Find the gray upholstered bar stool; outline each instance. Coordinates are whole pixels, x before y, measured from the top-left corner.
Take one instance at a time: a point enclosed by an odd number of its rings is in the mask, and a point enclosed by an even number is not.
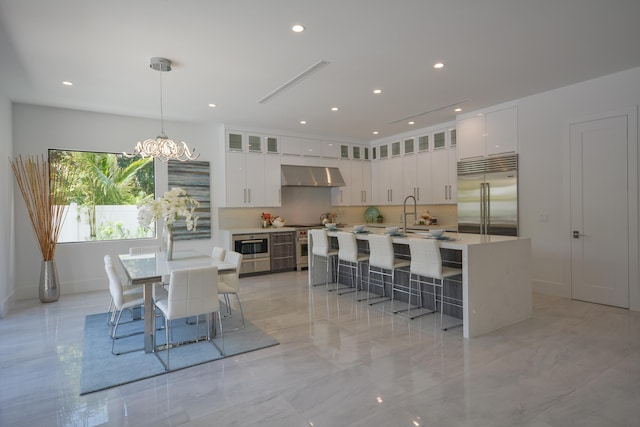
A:
[[[391,298],[393,306],[393,291],[390,298],[385,295],[385,277],[390,277],[392,289],[394,285],[396,269],[410,266],[410,261],[402,259],[395,258],[393,247],[392,239],[390,235],[381,235],[371,234],[368,239],[370,252],[368,275],[367,294],[368,292],[367,301],[369,305],[371,305],[390,300]],[[382,287],[382,294],[371,299],[371,286]],[[379,284],[372,283],[371,276],[372,273],[381,275],[381,280]]]
[[[442,304],[462,308],[462,301],[448,296],[444,295],[445,280],[462,274],[462,269],[453,267],[443,266],[439,242],[432,239],[421,239],[413,238],[409,240],[409,245],[411,257],[409,286],[407,290],[401,290],[401,292],[407,292],[409,300],[406,311],[409,318],[414,318],[419,316],[437,311],[437,304],[439,300],[441,304],[440,310],[441,314],[440,324],[443,330],[462,325],[462,323],[450,326],[445,328],[443,324],[443,313]],[[422,291],[421,286],[425,284],[433,286],[434,311],[425,310],[422,306]],[[411,297],[414,296],[418,299],[419,303],[416,307],[411,307]],[[412,283],[416,283],[416,289],[412,288]],[[436,297],[440,288],[440,298]],[[431,281],[425,281],[428,277]],[[411,314],[413,309],[415,314]]]
[[[356,295],[357,297],[358,285],[358,278],[361,278],[360,269],[363,263],[368,262],[369,258],[368,254],[358,252],[356,237],[353,233],[341,231],[336,233],[338,241],[338,259],[337,272],[336,289],[339,294],[356,291]],[[352,279],[352,286],[347,288],[339,289],[338,285],[340,276],[340,270],[341,266],[348,268],[350,271]],[[355,271],[355,278],[353,274]]]
[[[308,231],[312,239],[311,268],[313,268],[318,260],[324,261],[326,264],[326,289],[329,290],[329,285],[330,265],[331,263],[332,270],[335,265],[335,261],[338,256],[338,250],[330,248],[328,236],[326,229],[312,229]]]

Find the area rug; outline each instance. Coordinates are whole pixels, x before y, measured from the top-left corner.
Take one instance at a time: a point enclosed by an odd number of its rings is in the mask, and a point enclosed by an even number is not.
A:
[[[111,353],[112,341],[109,336],[109,327],[107,323],[108,313],[86,315],[82,359],[82,372],[80,386],[80,395],[98,391],[167,373],[155,354],[145,354],[142,348],[144,335],[140,334],[116,340],[115,345],[116,352],[134,351],[116,356]],[[233,312],[232,317],[223,319],[224,337],[224,356],[209,342],[205,340],[171,349],[171,371],[182,369],[247,352],[258,350],[279,344],[276,340],[247,320],[244,328],[232,331],[240,322],[240,313]],[[182,319],[173,321],[172,326],[174,343],[205,334],[206,324]],[[128,323],[122,324],[118,329],[118,335],[122,336],[132,332],[140,332],[144,329],[143,321],[131,321],[123,315],[123,321]],[[160,329],[157,333],[157,344],[163,344],[165,339],[165,331]],[[222,339],[216,337],[214,341],[221,349],[223,344]],[[158,327],[163,326],[164,320],[159,317],[156,322]],[[166,351],[161,351],[160,356],[166,361]]]

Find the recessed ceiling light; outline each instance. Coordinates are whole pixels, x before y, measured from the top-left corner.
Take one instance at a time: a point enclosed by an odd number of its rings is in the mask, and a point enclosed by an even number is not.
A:
[[[63,81],[62,84],[68,86],[72,86],[73,84],[72,82],[68,81]]]
[[[453,112],[459,112],[463,110],[461,108],[457,108],[453,110],[455,111]]]
[[[216,107],[216,104],[211,103],[209,104],[207,105],[212,108]]]
[[[332,106],[331,111],[337,111],[340,109],[337,107],[333,107]]]
[[[305,120],[303,120],[299,122],[301,123],[299,124],[305,125],[303,124],[307,124],[307,122]]]
[[[304,31],[305,29],[305,27],[299,24],[296,24],[292,26],[292,31],[299,33]]]
[[[380,89],[374,89],[373,92],[374,94],[378,94],[382,93],[382,90]]]
[[[438,62],[434,64],[434,68],[437,69],[441,69],[445,66],[444,65],[442,62]]]
[[[374,135],[378,135],[379,133],[379,131],[374,131],[372,132]]]
[[[409,121],[408,123],[409,125],[413,125],[416,123],[413,121]]]

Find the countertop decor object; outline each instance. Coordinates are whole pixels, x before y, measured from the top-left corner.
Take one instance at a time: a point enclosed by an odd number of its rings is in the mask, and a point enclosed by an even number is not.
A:
[[[378,217],[380,216],[380,213],[377,208],[373,207],[370,207],[366,209],[364,214],[366,222],[371,223],[376,222]]]
[[[69,170],[50,165],[43,155],[39,160],[38,157],[28,156],[24,159],[20,156],[11,162],[12,169],[23,197],[34,232],[43,258],[39,284],[39,299],[44,303],[57,301],[60,295],[57,271],[54,259],[58,238],[64,222],[69,195]]]
[[[163,250],[166,260],[171,260],[173,253],[173,226],[176,221],[183,217],[185,221],[187,230],[191,231],[196,229],[197,225],[198,216],[194,216],[195,209],[199,206],[199,202],[187,194],[185,190],[179,187],[174,187],[162,196],[154,200],[151,196],[143,200],[138,206],[138,222],[144,229],[149,229],[151,223],[160,219],[164,220],[164,245]]]

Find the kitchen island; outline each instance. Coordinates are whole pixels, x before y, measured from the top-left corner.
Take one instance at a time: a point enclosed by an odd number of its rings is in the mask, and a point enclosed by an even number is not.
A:
[[[463,335],[467,338],[478,336],[526,319],[532,316],[531,242],[529,238],[523,238],[503,236],[489,236],[473,234],[445,233],[451,240],[440,241],[440,247],[457,253],[462,270],[463,328]],[[397,253],[407,256],[409,239],[427,237],[421,233],[408,233],[402,237],[393,237],[394,246],[403,249]],[[316,266],[309,269],[308,277],[309,285],[325,283],[324,263]],[[356,234],[357,240],[368,241],[368,234]],[[328,236],[335,237],[336,231],[330,231]],[[381,233],[380,229],[370,229],[374,233]],[[313,243],[310,238],[310,254]]]

